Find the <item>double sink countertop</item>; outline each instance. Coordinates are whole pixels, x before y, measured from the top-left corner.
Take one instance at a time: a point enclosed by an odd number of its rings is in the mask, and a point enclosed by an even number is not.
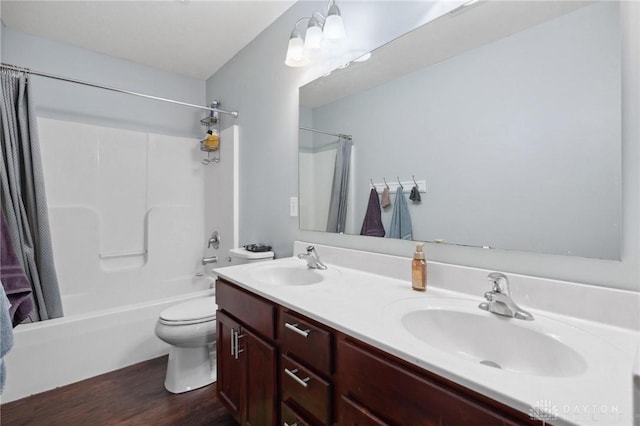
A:
[[[514,302],[534,315],[533,321],[502,317],[477,308],[489,286],[486,276],[490,271],[428,261],[427,292],[416,292],[410,287],[411,259],[327,246],[316,245],[317,252],[328,270],[308,270],[305,261],[294,257],[254,264],[225,267],[214,270],[215,274],[269,300],[291,309],[415,365],[442,376],[541,420],[557,425],[640,425],[640,419],[633,414],[633,375],[638,356],[640,295],[634,292],[543,279],[507,273]],[[307,243],[295,242],[294,253],[303,252]],[[599,306],[605,306],[613,312],[603,312]]]

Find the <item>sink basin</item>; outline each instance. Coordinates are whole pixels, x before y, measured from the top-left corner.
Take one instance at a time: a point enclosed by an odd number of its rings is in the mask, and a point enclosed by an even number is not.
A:
[[[303,286],[317,284],[321,283],[326,280],[335,278],[339,276],[339,272],[330,266],[327,270],[321,270],[309,269],[304,262],[295,262],[297,263],[273,264],[260,265],[251,271],[250,278],[262,284],[284,286]]]
[[[414,338],[425,344],[442,351],[481,365],[485,368],[494,368],[519,373],[551,377],[566,377],[580,375],[586,371],[587,363],[579,353],[562,340],[564,336],[569,336],[568,341],[575,339],[575,334],[578,330],[563,323],[538,316],[532,322],[500,316],[477,309],[477,302],[452,299],[437,300],[431,299],[428,307],[410,307],[400,314],[400,322],[403,329]],[[585,334],[586,338],[593,340],[592,336]],[[597,341],[590,344],[598,345]]]

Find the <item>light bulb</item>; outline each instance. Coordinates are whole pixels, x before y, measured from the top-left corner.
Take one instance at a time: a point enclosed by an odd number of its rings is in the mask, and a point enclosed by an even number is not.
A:
[[[309,60],[304,56],[304,43],[298,32],[294,30],[289,41],[285,62],[286,66],[295,67],[305,66],[309,64]]]
[[[323,33],[320,27],[315,18],[312,18],[306,31],[304,45],[304,49],[317,49],[321,48],[321,45]]]
[[[323,32],[324,38],[330,40],[340,40],[346,37],[343,20],[339,8],[334,2],[330,7],[328,11],[328,15],[325,22]]]

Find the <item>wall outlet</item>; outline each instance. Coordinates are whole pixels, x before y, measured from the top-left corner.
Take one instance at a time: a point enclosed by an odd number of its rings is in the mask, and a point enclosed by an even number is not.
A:
[[[290,197],[290,216],[293,217],[297,217],[298,215],[298,197]]]

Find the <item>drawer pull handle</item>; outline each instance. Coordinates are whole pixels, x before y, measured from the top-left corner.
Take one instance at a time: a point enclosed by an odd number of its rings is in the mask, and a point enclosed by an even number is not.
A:
[[[298,323],[292,324],[285,322],[285,328],[286,328],[306,338],[307,338],[311,330],[310,329],[304,330],[298,328]]]
[[[286,422],[285,423],[284,421],[283,426],[298,426],[298,424],[296,423],[294,423],[290,425]]]
[[[286,368],[284,370],[286,374],[287,374],[298,383],[302,386],[306,388],[311,377],[307,377],[303,379],[299,378],[296,374],[298,371],[298,369],[290,370]]]

